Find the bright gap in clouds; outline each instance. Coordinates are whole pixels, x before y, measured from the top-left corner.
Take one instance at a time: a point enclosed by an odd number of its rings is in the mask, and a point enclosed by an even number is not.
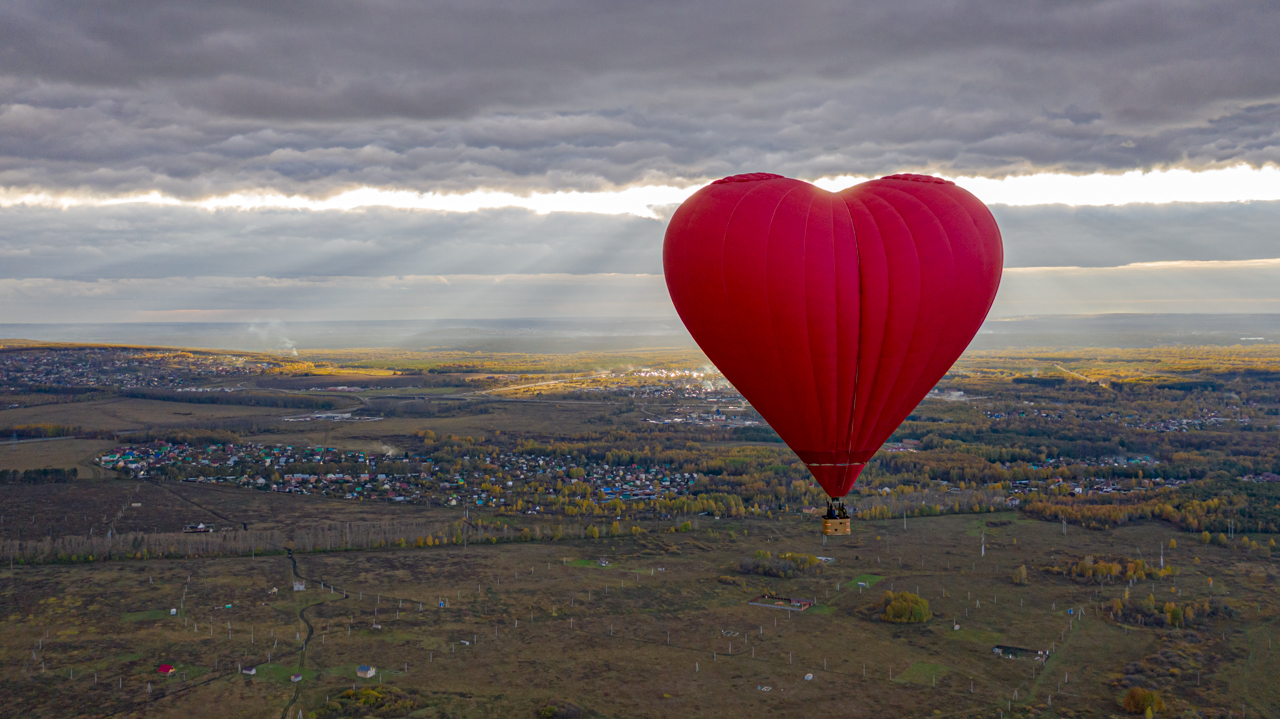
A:
[[[988,204],[1019,206],[1048,205],[1056,204],[1074,206],[1108,206],[1132,204],[1193,203],[1214,203],[1256,201],[1280,201],[1280,168],[1268,166],[1259,169],[1241,165],[1235,167],[1195,172],[1182,169],[1149,172],[1131,171],[1121,174],[1100,174],[1078,175],[1048,173],[992,179],[979,177],[946,176]],[[870,178],[843,176],[818,180],[814,184],[832,191],[844,189]]]
[[[0,207],[19,205],[65,208],[98,207],[132,204],[191,207],[209,210],[264,210],[351,211],[366,208],[386,208],[418,211],[467,212],[503,208],[523,208],[537,213],[568,212],[660,218],[659,209],[681,203],[703,185],[686,186],[648,185],[613,191],[586,192],[580,191],[518,194],[488,190],[446,194],[362,187],[321,199],[270,191],[242,192],[195,200],[184,200],[155,192],[123,196],[95,196],[0,188]],[[994,179],[962,176],[948,177],[988,204],[1019,206],[1045,205],[1106,206],[1147,203],[1214,203],[1256,201],[1280,201],[1280,168],[1272,166],[1257,168],[1243,166],[1195,172],[1181,169],[1150,172],[1078,175],[1047,173]],[[830,191],[838,191],[872,178],[841,176],[816,180],[814,184]]]

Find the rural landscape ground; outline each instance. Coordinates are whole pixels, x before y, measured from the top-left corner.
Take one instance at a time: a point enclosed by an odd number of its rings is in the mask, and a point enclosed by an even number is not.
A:
[[[823,499],[794,457],[696,353],[682,350],[546,355],[342,350],[296,357],[5,343],[0,543],[0,678],[6,715],[40,717],[454,717],[795,716],[1104,717],[1129,715],[1131,689],[1158,697],[1154,716],[1280,716],[1277,573],[1271,551],[1278,521],[1280,353],[1260,348],[982,352],[967,356],[894,436],[849,499],[857,511],[852,536],[823,538],[811,510]],[[926,599],[932,617],[914,624],[883,621],[886,591]],[[765,596],[811,601],[802,612],[780,608]],[[201,522],[214,532],[182,533]]]

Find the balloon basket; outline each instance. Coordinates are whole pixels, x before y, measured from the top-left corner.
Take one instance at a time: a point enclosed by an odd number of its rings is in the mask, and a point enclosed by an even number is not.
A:
[[[851,535],[851,520],[847,518],[839,519],[830,519],[824,518],[822,521],[822,534],[829,536]]]

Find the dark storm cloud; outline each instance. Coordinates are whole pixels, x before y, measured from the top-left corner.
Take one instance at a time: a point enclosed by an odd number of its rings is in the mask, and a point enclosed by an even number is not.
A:
[[[579,188],[767,169],[803,177],[919,168],[993,174],[1042,168],[1070,170],[1277,161],[1280,88],[1276,42],[1280,16],[1268,2],[1032,2],[931,0],[879,4],[839,2],[606,3],[534,0],[530,2],[10,3],[0,12],[0,185],[121,191],[158,189],[185,196],[261,187],[312,194],[355,183],[430,189]]]

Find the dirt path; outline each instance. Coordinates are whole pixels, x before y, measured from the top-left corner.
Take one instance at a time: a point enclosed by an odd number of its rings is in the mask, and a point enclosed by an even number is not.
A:
[[[298,672],[302,674],[306,661],[306,648],[314,634],[314,627],[306,616],[307,612],[317,604],[310,604],[298,611],[298,616],[307,627],[307,634],[303,641],[302,647],[298,654]],[[293,697],[283,710],[280,719],[287,719],[290,710],[296,703],[300,697],[302,686],[300,681],[296,686]],[[299,573],[296,559],[293,554],[292,550],[288,550],[288,557],[291,563],[294,577],[304,581],[313,581]],[[345,592],[342,599],[333,601],[340,601],[347,598]]]

